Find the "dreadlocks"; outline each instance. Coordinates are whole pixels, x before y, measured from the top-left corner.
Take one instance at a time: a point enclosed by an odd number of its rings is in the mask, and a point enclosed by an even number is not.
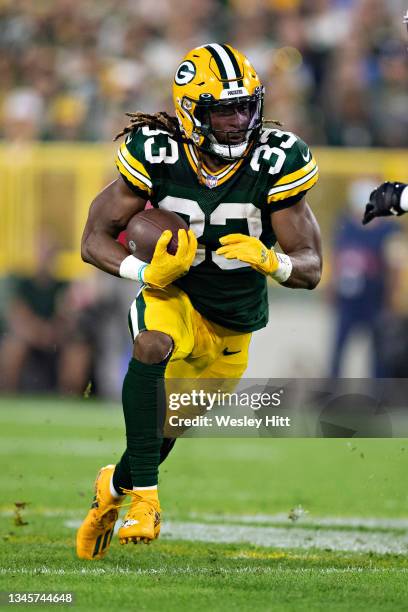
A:
[[[130,123],[120,132],[114,137],[114,141],[115,141],[124,135],[139,127],[146,126],[153,129],[157,129],[167,131],[177,142],[190,142],[182,134],[176,117],[170,116],[167,112],[161,111],[154,114],[149,114],[141,112],[131,113],[125,113],[130,119]],[[263,119],[263,125],[272,124],[282,127],[282,123],[276,120],[269,120]]]
[[[154,114],[147,114],[142,112],[130,113],[125,114],[130,117],[130,123],[119,133],[115,136],[114,141],[126,134],[139,127],[146,126],[153,129],[157,129],[166,131],[177,141],[183,140],[176,117],[170,115],[164,111],[162,112],[158,112]]]

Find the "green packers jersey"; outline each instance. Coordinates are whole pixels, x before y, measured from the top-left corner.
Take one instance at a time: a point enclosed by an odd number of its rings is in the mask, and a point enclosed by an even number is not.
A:
[[[122,178],[136,194],[149,200],[154,207],[173,211],[183,217],[196,234],[199,244],[196,256],[188,274],[174,283],[187,293],[194,307],[206,318],[227,328],[243,332],[249,332],[265,327],[268,319],[268,307],[266,277],[239,260],[228,260],[215,252],[220,246],[219,239],[227,234],[240,233],[257,237],[270,248],[276,242],[271,223],[271,213],[296,204],[318,179],[317,165],[306,144],[292,133],[274,129],[264,129],[257,144],[248,158],[235,161],[214,174],[202,164],[201,171],[205,184],[198,181],[198,162],[196,151],[192,145],[178,143],[166,132],[143,127],[130,133],[118,151],[116,163]]]

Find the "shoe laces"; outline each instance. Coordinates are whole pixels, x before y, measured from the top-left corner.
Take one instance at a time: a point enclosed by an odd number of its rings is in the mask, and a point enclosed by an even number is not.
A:
[[[144,504],[146,508],[145,514],[151,514],[152,510],[157,513],[158,509],[152,500],[147,499],[143,496],[136,490],[130,489],[126,489],[122,488],[123,494],[128,495],[132,498],[130,502],[121,505],[121,507],[131,507],[135,505],[135,504]],[[138,510],[140,510],[140,505],[139,506]]]
[[[143,503],[147,505],[145,514],[150,514],[153,509],[156,513],[158,511],[149,500],[147,500],[135,490],[122,488],[123,496],[128,495],[132,498],[130,502],[115,504],[111,504],[98,516],[94,520],[98,529],[104,529],[112,522],[117,520],[119,510],[124,507],[130,507],[137,503]],[[140,510],[140,505],[138,509]]]

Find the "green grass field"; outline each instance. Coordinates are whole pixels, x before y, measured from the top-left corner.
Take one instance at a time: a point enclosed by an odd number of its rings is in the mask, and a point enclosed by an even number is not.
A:
[[[164,526],[161,538],[150,546],[121,546],[114,540],[108,556],[100,562],[84,562],[76,559],[74,548],[75,529],[91,503],[93,479],[100,466],[117,460],[123,448],[124,431],[120,407],[87,400],[73,402],[56,399],[0,400],[1,513],[0,548],[0,591],[72,591],[75,595],[74,609],[125,610],[406,610],[408,598],[408,532],[407,441],[399,439],[181,439],[162,468],[160,487]],[[28,503],[20,518],[27,525],[16,525],[14,502]],[[294,523],[287,518],[291,509],[300,505],[307,513]]]

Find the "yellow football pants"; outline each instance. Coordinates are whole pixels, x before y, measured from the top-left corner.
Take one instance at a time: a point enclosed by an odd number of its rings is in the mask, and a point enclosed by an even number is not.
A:
[[[177,393],[190,392],[194,386],[193,379],[206,379],[205,386],[206,392],[219,390],[220,385],[224,392],[232,392],[246,369],[248,360],[248,351],[251,334],[236,332],[227,329],[206,319],[194,309],[187,294],[177,287],[171,285],[163,290],[150,288],[143,288],[131,306],[129,314],[129,328],[134,340],[140,331],[151,330],[163,332],[171,337],[174,345],[171,357],[165,371],[165,379],[173,379]],[[164,437],[171,438],[179,436],[188,428],[183,425],[174,427],[169,424],[170,412],[168,408],[163,428]],[[191,417],[205,413],[205,407],[194,407],[190,405],[178,408],[178,417]]]
[[[151,330],[163,332],[172,338],[174,346],[170,361],[166,369],[166,378],[201,378],[240,379],[247,367],[249,346],[251,333],[242,333],[227,329],[208,320],[195,310],[187,294],[176,286],[170,285],[164,289],[143,288],[131,306],[129,314],[129,327],[134,340],[140,331]]]

